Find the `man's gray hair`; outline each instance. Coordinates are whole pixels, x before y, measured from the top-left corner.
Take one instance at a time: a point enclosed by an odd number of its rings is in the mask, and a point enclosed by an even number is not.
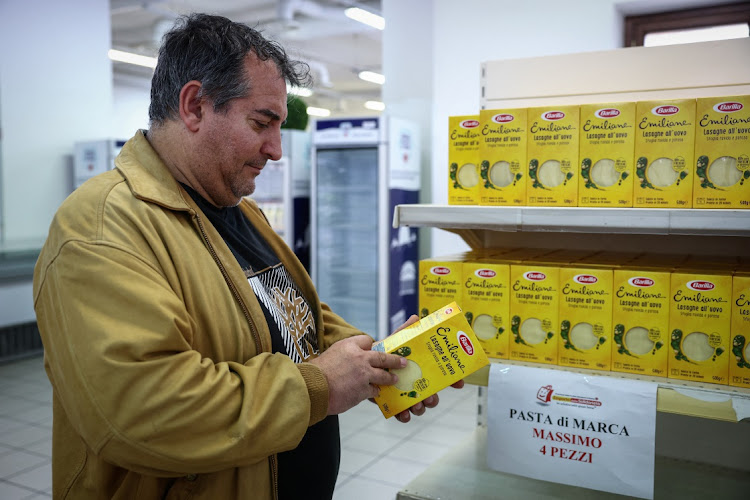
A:
[[[260,32],[246,25],[232,21],[224,17],[204,14],[193,14],[179,18],[173,28],[165,34],[159,51],[157,65],[152,78],[149,118],[151,126],[157,126],[179,115],[179,95],[182,88],[189,80],[201,81],[201,96],[210,99],[216,111],[225,110],[231,100],[249,95],[252,83],[252,75],[247,75],[245,69],[245,58],[251,50],[262,60],[272,60],[276,65],[282,78],[292,86],[305,87],[311,84],[310,68],[306,63],[290,59],[281,45],[262,36]]]

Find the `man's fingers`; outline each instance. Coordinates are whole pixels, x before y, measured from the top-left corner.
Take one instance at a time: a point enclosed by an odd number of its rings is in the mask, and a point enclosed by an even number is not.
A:
[[[424,406],[428,408],[433,408],[437,406],[439,402],[439,397],[436,393],[423,401]]]
[[[393,354],[388,354],[381,351],[372,351],[371,364],[373,367],[387,369],[394,369],[406,367],[407,361],[404,357]]]
[[[463,388],[465,384],[463,379],[458,381],[453,384],[451,384],[451,387],[459,389]]]
[[[397,375],[384,370],[374,369],[370,375],[369,383],[383,386],[388,385],[395,385],[398,381],[398,377]]]

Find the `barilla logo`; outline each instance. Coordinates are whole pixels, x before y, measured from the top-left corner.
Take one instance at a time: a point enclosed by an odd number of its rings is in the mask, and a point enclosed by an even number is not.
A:
[[[604,109],[596,110],[595,115],[596,117],[604,119],[617,117],[621,114],[619,110],[614,108],[608,108]]]
[[[653,279],[642,277],[633,277],[628,280],[628,282],[631,286],[640,287],[652,287],[655,283]]]
[[[547,112],[542,114],[542,118],[546,121],[554,121],[559,120],[565,117],[565,113],[560,111],[549,111]]]
[[[449,315],[453,313],[453,308],[449,308],[451,307],[444,309],[444,314]]]
[[[481,278],[483,278],[487,279],[495,277],[497,273],[495,271],[488,269],[480,269],[476,271],[475,270],[475,275]]]
[[[492,121],[499,123],[505,123],[510,122],[514,120],[514,116],[511,114],[497,114],[492,117]]]
[[[546,275],[544,273],[535,271],[531,271],[523,274],[524,278],[529,281],[542,281],[546,279]]]
[[[594,276],[590,275],[577,275],[574,277],[574,281],[580,284],[587,285],[596,283],[598,280],[598,278]]]
[[[680,111],[679,107],[672,105],[666,106],[657,106],[651,110],[652,114],[659,116],[667,116],[676,114]]]
[[[687,283],[687,287],[693,290],[700,291],[707,291],[711,290],[715,288],[715,286],[712,282],[699,280],[695,280]]]
[[[459,344],[466,354],[470,356],[474,355],[474,348],[472,343],[468,336],[463,332],[459,331],[457,335],[458,340]]]
[[[441,276],[450,274],[451,270],[448,268],[440,266],[436,266],[429,269],[432,274]]]
[[[736,102],[723,102],[714,106],[712,110],[723,113],[730,113],[742,110],[744,106],[742,103]]]
[[[461,127],[467,129],[471,129],[479,126],[479,121],[477,120],[465,120],[459,124]]]

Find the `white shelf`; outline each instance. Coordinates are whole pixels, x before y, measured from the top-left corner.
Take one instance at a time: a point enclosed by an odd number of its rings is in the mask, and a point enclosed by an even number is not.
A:
[[[750,237],[750,210],[647,209],[631,208],[618,209],[574,207],[567,208],[547,207],[504,207],[437,205],[420,204],[416,205],[397,205],[394,212],[393,226],[435,227],[447,229],[474,229],[513,232],[553,232],[627,234],[679,235],[728,236]]]
[[[619,499],[631,497],[501,473],[488,468],[486,464],[487,444],[487,428],[479,427],[469,439],[449,451],[398,493],[397,500],[492,500],[500,498],[537,500],[568,499]],[[716,467],[664,457],[657,455],[655,459],[654,499],[695,499],[718,498],[726,500],[747,498],[748,472]]]

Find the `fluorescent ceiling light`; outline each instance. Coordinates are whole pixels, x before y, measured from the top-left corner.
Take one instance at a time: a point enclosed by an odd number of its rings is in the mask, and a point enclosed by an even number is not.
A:
[[[327,117],[330,116],[331,112],[330,110],[323,108],[311,107],[307,107],[307,114],[311,116],[323,117]]]
[[[382,111],[385,109],[385,105],[383,102],[377,101],[366,101],[364,105],[364,107],[371,110]]]
[[[305,88],[294,87],[289,85],[287,85],[287,91],[289,94],[293,94],[300,97],[308,97],[312,95],[313,93],[311,89]]]
[[[701,42],[749,37],[750,33],[750,28],[747,23],[709,27],[681,30],[677,30],[649,33],[644,38],[644,46],[658,46],[697,42]]]
[[[345,15],[350,18],[380,30],[383,30],[385,26],[385,21],[383,17],[372,13],[363,9],[355,7],[345,9]]]
[[[136,54],[113,49],[108,50],[108,57],[114,61],[132,64],[147,67],[154,69],[156,66],[157,58],[140,55]]]
[[[361,71],[358,75],[360,79],[370,82],[382,85],[385,81],[384,75],[377,73],[369,71]]]

